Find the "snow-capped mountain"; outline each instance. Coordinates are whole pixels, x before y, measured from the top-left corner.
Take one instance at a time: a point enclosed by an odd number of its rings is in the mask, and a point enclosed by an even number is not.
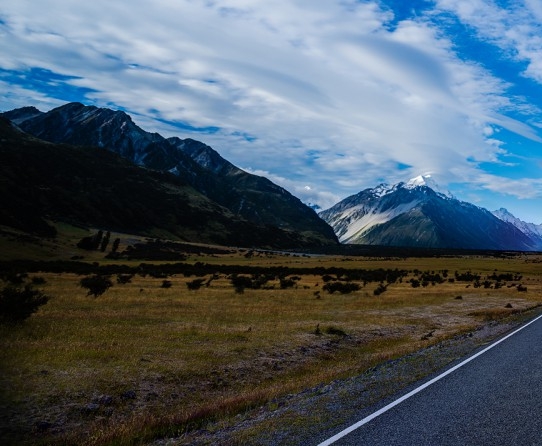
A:
[[[430,188],[435,192],[449,198],[453,198],[452,194],[448,191],[445,191],[442,189],[440,187],[430,174],[420,175],[407,181],[404,185],[405,188],[410,189],[414,189],[422,186],[426,186]]]
[[[419,176],[408,181],[392,185],[383,184],[371,189],[367,189],[345,199],[319,215],[334,228],[335,232],[342,243],[376,245],[476,249],[517,250],[537,250],[538,242],[509,222],[501,220],[487,210],[466,202],[459,201],[447,193],[440,192],[433,190],[438,188],[430,176]]]
[[[542,249],[542,224],[538,225],[533,223],[529,223],[522,220],[516,217],[512,214],[505,208],[501,208],[492,212],[495,216],[504,221],[512,224],[524,233],[534,240],[538,240],[538,249]]]

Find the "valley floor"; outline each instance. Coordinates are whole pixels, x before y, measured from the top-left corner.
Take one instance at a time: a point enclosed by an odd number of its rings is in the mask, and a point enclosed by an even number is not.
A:
[[[354,406],[368,405],[455,359],[534,313],[542,303],[542,278],[539,255],[461,256],[419,258],[318,256],[247,250],[179,246],[185,250],[180,262],[105,257],[101,252],[80,252],[76,262],[3,262],[2,279],[4,286],[15,281],[33,286],[50,297],[50,301],[20,325],[0,325],[1,409],[0,434],[3,444],[269,444],[302,444],[313,425],[322,430],[332,429],[354,413]],[[108,277],[112,286],[97,297],[88,294],[80,279],[98,276]],[[128,244],[145,240],[123,238],[120,251],[125,252]],[[173,246],[166,244],[170,256]]]

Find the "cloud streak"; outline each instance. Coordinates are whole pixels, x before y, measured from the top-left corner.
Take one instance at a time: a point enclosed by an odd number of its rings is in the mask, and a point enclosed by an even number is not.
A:
[[[502,164],[502,156],[510,150],[498,129],[504,129],[526,140],[525,144],[541,144],[539,104],[511,92],[512,83],[477,60],[460,54],[443,18],[450,15],[473,30],[473,37],[496,46],[511,62],[523,64],[522,75],[542,83],[541,44],[534,25],[542,12],[535,1],[525,1],[525,9],[503,10],[490,1],[437,0],[434,8],[398,22],[392,9],[378,2],[285,0],[264,3],[247,0],[175,0],[112,2],[101,0],[74,4],[62,0],[18,1],[2,7],[0,68],[21,78],[18,84],[10,78],[10,94],[1,97],[3,107],[20,105],[33,96],[24,76],[36,68],[69,77],[47,89],[34,84],[35,105],[55,106],[67,91],[79,91],[85,103],[122,108],[133,114],[135,121],[147,130],[204,140],[237,166],[265,174],[303,199],[328,208],[338,199],[383,181],[394,182],[429,171],[442,184],[469,182],[476,188],[501,192],[484,180],[483,163]],[[541,183],[527,178],[524,182],[540,192]],[[507,191],[524,198],[523,189],[513,188]]]

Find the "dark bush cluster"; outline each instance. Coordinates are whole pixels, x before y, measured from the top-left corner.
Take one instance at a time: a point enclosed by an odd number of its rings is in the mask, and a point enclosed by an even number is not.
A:
[[[429,284],[430,283],[433,285],[438,284],[442,284],[445,280],[439,273],[429,272],[425,272],[421,274],[420,279],[423,286],[423,283]]]
[[[361,286],[357,283],[349,282],[343,282],[335,281],[333,282],[329,282],[324,285],[322,289],[332,294],[335,292],[338,292],[342,294],[348,294],[360,290]]]
[[[96,298],[101,295],[105,293],[113,284],[109,276],[94,275],[85,277],[80,280],[80,286],[87,289],[87,295],[91,295]]]
[[[117,283],[120,284],[125,284],[130,283],[133,277],[133,274],[118,274],[117,277]]]
[[[230,281],[234,288],[237,293],[241,294],[244,292],[245,288],[252,288],[253,284],[253,281],[251,277],[245,276],[233,275],[230,279]]]
[[[280,278],[280,288],[283,289],[293,288],[297,284],[296,279],[296,277],[291,277],[293,278]],[[301,278],[297,278],[298,281]]]
[[[481,277],[480,275],[474,274],[470,271],[468,271],[464,273],[460,273],[456,271],[455,274],[455,278],[457,281],[470,282],[475,282],[480,281]]]
[[[521,274],[507,273],[500,273],[498,274],[494,272],[491,276],[488,276],[488,279],[495,280],[500,282],[505,281],[503,282],[512,281],[519,281],[523,278]]]
[[[201,288],[206,281],[204,278],[198,278],[186,283],[188,289],[191,290],[197,290]]]
[[[12,285],[9,285],[0,291],[0,321],[4,323],[17,323],[24,320],[37,311],[39,307],[47,303],[50,298],[39,290],[33,289],[31,285],[26,285],[22,289]]]
[[[243,293],[245,288],[252,289],[260,289],[264,287],[269,280],[274,280],[276,276],[269,274],[261,273],[257,273],[250,276],[234,274],[230,277],[230,281],[233,286],[238,293]],[[288,288],[289,284],[288,279],[281,279],[281,288]],[[291,286],[295,285],[294,281]]]

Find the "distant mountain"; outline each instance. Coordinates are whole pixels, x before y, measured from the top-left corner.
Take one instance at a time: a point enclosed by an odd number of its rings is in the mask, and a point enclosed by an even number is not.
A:
[[[504,221],[512,224],[533,240],[537,241],[537,249],[542,250],[542,224],[538,225],[533,223],[528,223],[523,221],[511,214],[506,208],[501,208],[497,210],[492,212],[495,216]]]
[[[240,217],[206,197],[176,175],[140,167],[108,150],[45,142],[23,132],[6,118],[0,117],[0,224],[43,236],[55,236],[55,230],[49,221],[58,221],[116,231],[159,237],[174,237],[187,241],[249,247],[287,248],[313,246],[321,241],[293,231],[281,229],[270,225],[259,225]]]
[[[342,243],[393,246],[475,249],[518,250],[535,250],[538,243],[512,224],[498,218],[487,210],[459,200],[433,189],[434,184],[429,176],[419,176],[407,182],[402,182],[392,186],[383,184],[371,189],[367,189],[345,199],[318,215],[331,225]]]
[[[285,190],[265,178],[247,173],[225,160],[213,149],[199,141],[176,138],[165,139],[159,134],[146,132],[135,124],[129,115],[124,112],[84,105],[79,103],[70,103],[44,113],[32,107],[26,107],[1,114],[17,124],[24,131],[38,138],[55,143],[64,143],[79,146],[105,148],[140,166],[174,174],[214,202],[226,208],[233,214],[261,226],[270,225],[283,230],[299,232],[316,245],[337,244],[337,239],[331,227],[319,218],[315,211]]]

